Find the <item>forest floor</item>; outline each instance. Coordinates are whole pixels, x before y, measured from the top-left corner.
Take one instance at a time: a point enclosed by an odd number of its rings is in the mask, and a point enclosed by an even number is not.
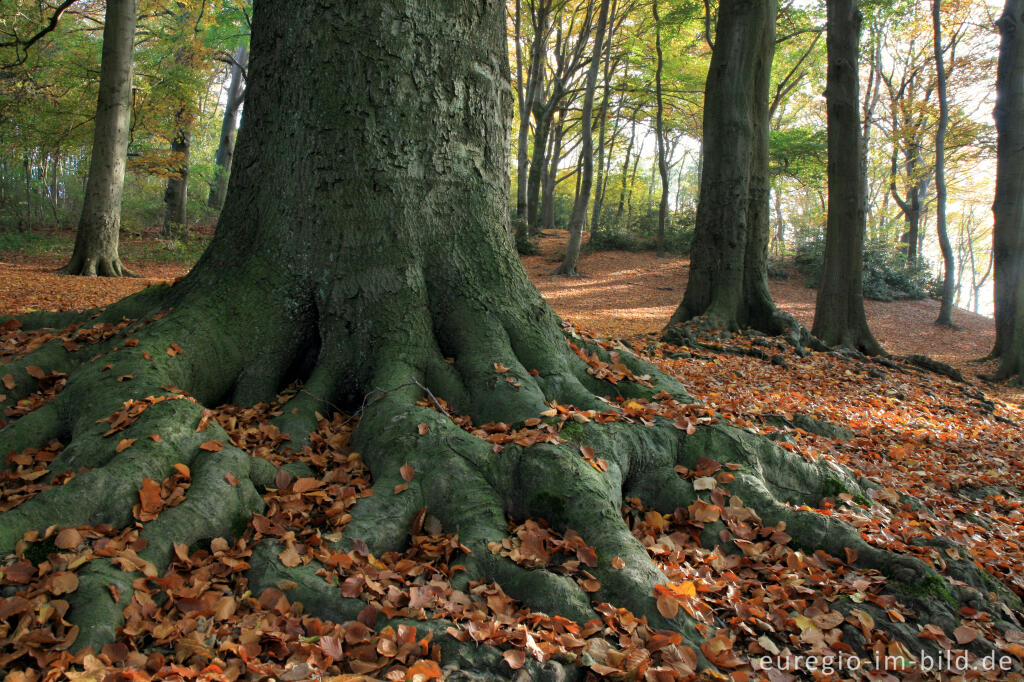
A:
[[[565,233],[542,238],[540,254],[523,259],[535,284],[564,319],[612,338],[627,338],[632,347],[676,377],[720,419],[770,436],[808,460],[826,459],[849,467],[881,483],[869,503],[839,492],[810,511],[847,520],[873,545],[913,554],[940,568],[947,560],[924,540],[940,535],[956,542],[1009,589],[1024,596],[1024,416],[1018,390],[979,382],[975,374],[992,368],[970,362],[986,353],[992,341],[992,320],[957,310],[957,330],[935,328],[936,301],[867,303],[869,320],[877,336],[893,354],[926,354],[964,370],[967,385],[899,363],[886,365],[824,353],[800,354],[781,348],[775,362],[729,352],[664,347],[646,335],[661,328],[684,294],[687,259],[620,252],[586,254],[581,264],[582,277],[570,280],[551,276]],[[104,537],[105,529],[62,530],[53,542],[64,551],[41,563],[30,559],[33,537],[13,556],[0,559],[0,594],[24,595],[0,599],[0,670],[11,670],[4,682],[36,681],[44,668],[56,679],[103,679],[112,668],[132,671],[115,679],[241,679],[263,674],[283,679],[431,679],[440,675],[435,645],[406,626],[374,632],[361,623],[325,624],[293,607],[278,588],[249,594],[241,570],[261,536],[286,533],[296,541],[280,560],[305,563],[325,544],[313,519],[335,516],[327,490],[365,490],[368,471],[348,444],[352,418],[322,419],[319,442],[331,444],[330,451],[307,453],[315,474],[263,494],[269,509],[241,538],[191,553],[183,545],[168,577],[139,590],[152,608],[132,610],[123,641],[92,657],[65,652],[75,633],[61,616],[77,567],[114,547],[131,546],[132,536]],[[795,552],[783,527],[761,527],[734,496],[726,507],[724,488],[715,487],[719,506],[700,503],[667,516],[645,509],[639,499],[629,499],[623,511],[633,532],[672,582],[658,596],[659,609],[684,609],[700,622],[703,653],[735,681],[807,679],[808,671],[757,666],[764,655],[841,654],[851,633],[879,656],[910,662],[918,647],[891,637],[889,624],[908,622],[920,627],[919,637],[956,651],[983,637],[1020,671],[1024,665],[1024,631],[995,631],[988,613],[963,606],[956,631],[918,622],[909,601],[896,598],[878,572],[855,569],[856,553],[841,557]],[[452,537],[424,534],[402,555],[333,557],[347,567],[342,593],[418,619],[437,612],[454,621],[454,635],[500,647],[510,675],[528,658],[574,660],[614,679],[683,680],[680,670],[691,662],[672,633],[650,632],[627,613],[599,605],[602,620],[583,627],[523,610],[495,586],[477,586],[471,596],[454,596],[443,572]],[[186,262],[132,260],[133,249],[145,254],[145,241],[127,244],[127,266],[142,275],[140,279],[69,278],[52,274],[70,251],[60,239],[48,250],[0,254],[0,312],[101,306],[149,284],[182,276]],[[258,457],[279,445],[258,427],[276,405],[250,407],[220,406],[211,412],[240,446]],[[527,547],[538,549],[552,565],[584,554],[577,545],[533,520],[518,520],[506,541],[530,566]],[[48,457],[20,457],[16,471],[0,474],[0,511],[38,493]],[[696,521],[710,509],[730,515],[729,528],[743,544],[743,556],[726,555],[695,543]],[[793,277],[770,283],[777,303],[807,325],[813,316],[814,292]],[[795,427],[802,415],[842,427],[850,437],[832,437]],[[727,485],[732,474],[713,469],[679,472],[685,476]],[[19,352],[15,345],[32,341],[15,331],[0,335],[0,356]],[[898,681],[897,672],[841,671],[840,678]],[[503,423],[481,435],[497,445],[515,437]],[[429,576],[438,596],[426,606],[416,576]],[[913,495],[927,504],[927,511],[900,504],[899,494]],[[759,340],[737,335],[730,343],[740,351]],[[654,404],[629,404],[641,418]],[[991,670],[985,679],[1023,679]],[[853,601],[853,609],[840,613],[839,602]],[[186,484],[168,478],[167,489]]]

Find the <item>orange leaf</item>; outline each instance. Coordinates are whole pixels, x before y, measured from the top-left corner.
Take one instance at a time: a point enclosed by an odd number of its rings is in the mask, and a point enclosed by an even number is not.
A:
[[[429,431],[429,426],[424,423],[420,423],[417,428],[418,434],[422,436],[427,434]]]
[[[663,594],[657,597],[657,608],[660,614],[664,617],[670,619],[674,618],[677,614],[679,609],[679,603],[672,597],[666,594]]]
[[[142,511],[146,513],[153,514],[159,511],[162,505],[160,494],[161,487],[159,483],[149,478],[144,478],[142,482],[142,486],[139,491],[140,503]]]
[[[503,651],[503,658],[512,670],[519,670],[525,663],[526,656],[524,651],[518,649]]]
[[[621,570],[625,568],[625,564],[624,560],[619,557],[614,557],[611,561],[611,566],[617,570]]]
[[[159,443],[163,442],[162,438],[159,434],[155,433],[149,436],[149,438],[153,441],[157,443]]]
[[[415,470],[413,466],[407,463],[402,465],[400,469],[400,475],[404,481],[409,482],[414,478]]]
[[[413,666],[408,669],[406,676],[406,680],[416,679],[416,675],[423,676],[427,679],[441,679],[442,675],[442,671],[437,663],[431,660],[418,660]]]
[[[173,467],[180,475],[187,479],[190,479],[190,470],[188,466],[182,463],[174,463]]]
[[[132,446],[137,439],[132,438],[127,439],[123,439],[119,442],[115,448],[115,453],[120,453]]]
[[[211,452],[217,452],[221,450],[223,446],[223,442],[216,440],[209,440],[199,445],[199,449]]]
[[[231,472],[227,472],[224,477],[225,479],[230,485],[235,486],[238,484],[238,480],[236,476]]]

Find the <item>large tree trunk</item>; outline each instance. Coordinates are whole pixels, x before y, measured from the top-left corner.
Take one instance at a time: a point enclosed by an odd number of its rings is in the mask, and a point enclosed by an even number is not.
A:
[[[828,345],[854,348],[870,354],[882,353],[882,349],[869,330],[863,305],[862,282],[863,252],[866,211],[866,175],[862,164],[859,101],[858,46],[862,18],[854,0],[828,0],[827,41],[828,64],[826,94],[828,137],[828,206],[825,253],[812,333]]]
[[[215,161],[216,165],[215,178],[211,184],[208,199],[208,206],[215,209],[220,209],[224,201],[233,157],[240,110],[244,96],[243,72],[248,60],[248,49],[241,45],[235,51],[227,95],[227,99]]]
[[[568,226],[569,236],[565,258],[556,272],[568,276],[576,276],[582,241],[582,235],[593,182],[593,168],[594,162],[592,128],[594,98],[601,61],[609,9],[610,0],[601,0],[595,31],[593,51],[584,92],[584,99],[581,116],[581,137],[582,141],[581,158],[582,167],[579,187],[572,210]]]
[[[122,265],[118,251],[121,207],[129,134],[133,54],[137,12],[135,0],[109,0],[106,7],[99,91],[92,152],[83,206],[71,260],[59,271],[65,274],[79,275],[122,276],[130,273]]]
[[[664,334],[667,341],[676,339],[680,327],[694,318],[706,316],[704,324],[724,330],[750,326],[769,333],[781,333],[794,323],[776,310],[767,288],[767,262],[769,201],[768,166],[768,84],[774,47],[776,3],[745,0],[725,0],[719,7],[716,37],[705,92],[701,181],[689,278],[683,301],[674,313]]]
[[[955,262],[953,251],[948,233],[946,217],[946,204],[947,194],[945,178],[945,141],[949,118],[949,103],[947,94],[946,77],[943,55],[941,19],[941,0],[932,0],[932,14],[934,53],[936,64],[937,90],[940,110],[939,120],[935,136],[935,146],[936,228],[944,264],[944,274],[940,310],[936,324],[953,327],[952,314],[954,291],[956,283]]]
[[[358,617],[378,629],[412,622],[341,594],[347,568],[315,561],[349,550],[361,557],[380,557],[407,544],[417,519],[428,513],[453,534],[452,586],[475,600],[470,580],[498,581],[507,594],[536,610],[585,624],[605,602],[632,612],[646,634],[665,629],[683,636],[653,652],[661,677],[686,678],[708,663],[699,650],[703,638],[683,608],[663,616],[654,589],[668,581],[622,518],[622,500],[635,496],[662,515],[716,499],[676,471],[700,469],[711,457],[730,466],[728,494],[748,507],[767,533],[785,528],[810,556],[816,548],[909,585],[940,583],[951,601],[915,602],[924,622],[959,623],[956,607],[965,600],[1003,620],[1002,603],[984,604],[975,591],[987,588],[973,563],[944,558],[959,582],[948,582],[924,561],[867,544],[856,528],[807,508],[839,489],[862,495],[870,484],[833,463],[807,461],[765,439],[721,423],[677,428],[693,400],[679,383],[624,350],[611,354],[596,343],[573,337],[588,360],[615,364],[618,382],[602,380],[567,342],[557,318],[528,280],[509,233],[508,120],[510,93],[502,0],[347,2],[281,3],[255,2],[246,125],[240,132],[235,170],[213,242],[189,275],[172,287],[150,288],[101,312],[95,322],[139,320],[105,340],[71,349],[59,338],[4,366],[6,399],[18,401],[37,389],[37,367],[71,373],[57,397],[0,431],[0,452],[20,451],[59,439],[68,444],[49,465],[50,472],[78,472],[0,516],[0,557],[11,553],[28,531],[91,525],[132,526],[142,484],[190,472],[185,500],[135,527],[131,547],[150,568],[97,553],[82,568],[65,617],[81,628],[74,646],[100,648],[117,636],[127,605],[140,603],[134,588],[166,570],[177,551],[213,538],[237,538],[244,531],[256,546],[244,563],[253,596],[274,587],[315,617],[345,621]],[[280,487],[290,449],[275,463],[237,448],[202,406],[230,400],[245,404],[266,400],[297,378],[305,382],[275,423],[298,449],[326,406],[362,407],[351,442],[373,474],[373,491],[304,551],[310,564],[288,568],[273,540],[245,524],[265,507],[259,490]],[[539,417],[553,403],[576,410],[611,410],[616,397],[644,399],[664,411],[650,424],[569,419],[578,436],[607,463],[593,466],[577,443],[507,444],[501,452],[452,421],[451,412],[510,425]],[[508,540],[507,517],[546,519],[558,533],[573,529],[594,549],[592,594],[568,577],[546,569],[528,570],[490,551],[489,544]],[[473,676],[488,647],[449,638],[451,622],[431,611],[417,623]],[[87,314],[26,316],[25,326],[94,319]],[[708,522],[701,534],[708,547],[720,544],[727,525]],[[558,679],[538,663],[530,661],[524,679]],[[902,637],[909,646],[925,646],[914,633]],[[331,469],[319,475],[338,490]]]
[[[992,355],[1002,358],[998,375],[1004,378],[1024,373],[1024,294],[1024,196],[1024,128],[1019,124],[1024,118],[1024,0],[1007,0],[998,23],[1001,37],[996,87],[997,100],[994,115],[997,131],[997,173],[995,198],[993,206],[993,271],[995,303],[996,340]]]

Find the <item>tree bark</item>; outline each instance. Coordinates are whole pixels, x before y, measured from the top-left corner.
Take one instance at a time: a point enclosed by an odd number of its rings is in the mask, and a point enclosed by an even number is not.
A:
[[[869,354],[878,354],[883,351],[868,327],[863,305],[862,277],[866,206],[866,176],[862,164],[859,107],[858,45],[862,17],[854,0],[828,0],[827,41],[828,64],[826,94],[828,137],[828,206],[825,253],[812,333],[827,345],[853,348]]]
[[[932,0],[932,15],[934,54],[936,63],[937,88],[940,112],[935,138],[936,227],[944,265],[944,273],[940,311],[935,324],[953,327],[952,316],[953,300],[956,281],[954,256],[948,233],[946,217],[946,204],[947,194],[945,178],[945,142],[949,119],[949,106],[942,43],[941,0]]]
[[[604,43],[610,0],[601,0],[594,36],[594,46],[586,82],[581,117],[581,131],[582,147],[581,152],[582,172],[580,178],[579,190],[575,199],[568,226],[569,236],[565,258],[556,272],[568,276],[576,276],[582,240],[582,234],[593,183],[593,169],[594,161],[592,128],[594,100]]]
[[[751,326],[767,333],[781,333],[795,324],[776,310],[767,288],[767,251],[769,239],[768,128],[768,84],[774,47],[776,3],[746,0],[728,0],[720,3],[714,48],[705,90],[701,181],[689,278],[684,299],[673,315],[662,337],[672,341],[678,328],[695,318],[706,316],[703,324],[722,330]]]
[[[997,132],[997,158],[996,189],[993,207],[993,267],[996,339],[992,355],[1001,359],[998,375],[1003,378],[1020,375],[1024,369],[1024,279],[1021,275],[1024,270],[1024,128],[1019,124],[1024,118],[1024,0],[1007,0],[998,23],[1000,42],[996,89],[997,99],[994,114]]]
[[[241,45],[235,52],[227,94],[227,99],[215,161],[216,165],[215,178],[211,184],[207,203],[210,208],[218,209],[222,207],[227,188],[234,151],[236,135],[239,121],[239,113],[244,97],[243,71],[248,61],[248,49]]]
[[[121,262],[118,250],[121,206],[129,136],[133,55],[137,13],[136,0],[109,0],[106,9],[103,39],[100,80],[92,152],[83,206],[71,260],[59,271],[64,274],[96,276],[121,276],[130,274]]]

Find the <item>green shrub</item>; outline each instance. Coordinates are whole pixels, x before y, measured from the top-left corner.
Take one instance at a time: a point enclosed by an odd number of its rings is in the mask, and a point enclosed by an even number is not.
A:
[[[865,244],[863,271],[863,294],[866,299],[885,301],[928,298],[932,296],[937,282],[927,262],[921,261],[912,264],[908,264],[901,245],[880,241],[870,241]],[[796,264],[807,279],[807,287],[817,288],[820,282],[823,262],[824,239],[801,243],[796,256]]]

